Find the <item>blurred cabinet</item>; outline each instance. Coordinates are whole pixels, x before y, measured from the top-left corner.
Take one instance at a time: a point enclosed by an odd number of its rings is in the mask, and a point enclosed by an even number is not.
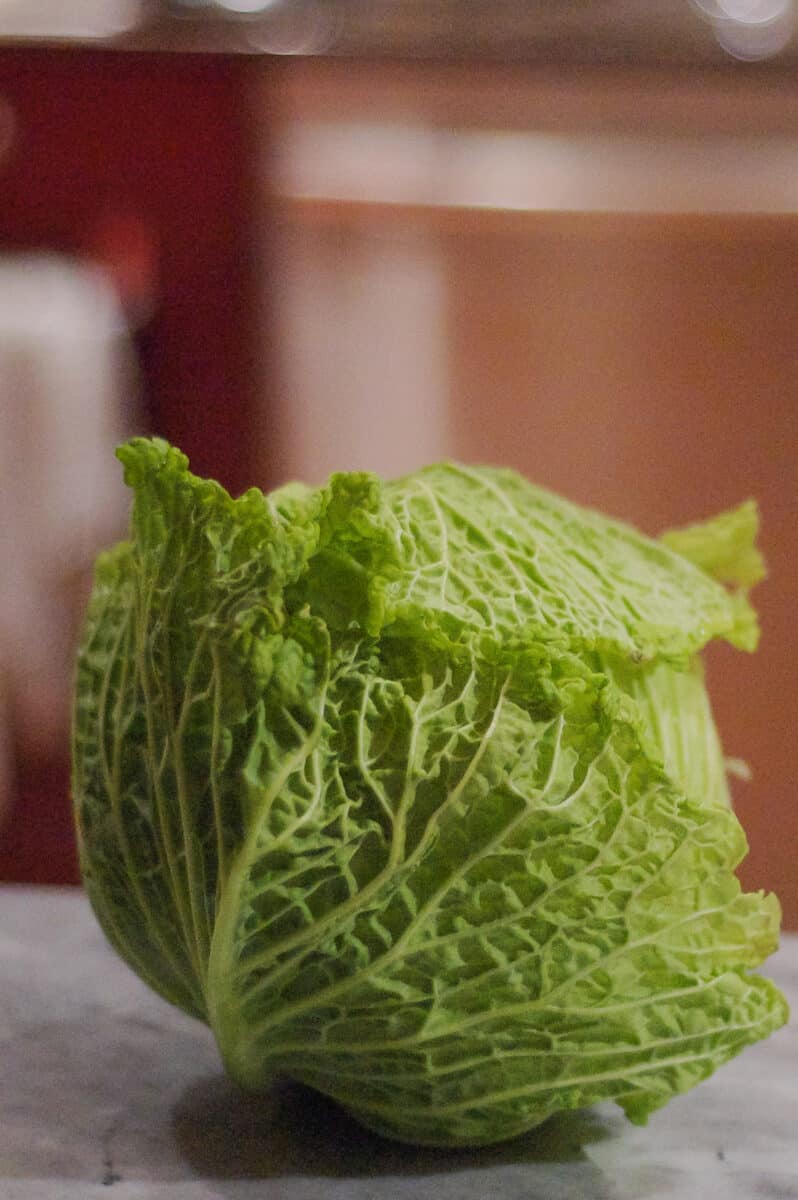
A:
[[[710,685],[727,753],[749,761],[753,781],[734,784],[735,801],[752,846],[740,873],[746,885],[778,891],[790,926],[798,927],[794,858],[798,837],[791,755],[798,689],[798,636],[793,614],[798,568],[798,97],[793,80],[776,72],[700,74],[623,70],[559,72],[479,68],[293,63],[263,82],[262,104],[272,115],[273,152],[268,179],[270,226],[282,263],[270,290],[280,336],[282,428],[290,471],[319,477],[334,466],[409,469],[432,455],[511,465],[538,482],[637,524],[649,533],[712,514],[751,495],[760,501],[770,578],[754,593],[764,633],[755,659],[714,646],[708,655]],[[351,425],[358,436],[336,437]],[[397,285],[396,261],[406,269]]]

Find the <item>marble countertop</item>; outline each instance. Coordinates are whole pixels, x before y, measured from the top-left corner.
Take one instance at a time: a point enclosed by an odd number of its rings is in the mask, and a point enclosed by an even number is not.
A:
[[[525,1137],[497,1148],[468,1152],[419,1150],[387,1143],[361,1130],[326,1100],[289,1084],[266,1099],[247,1096],[224,1078],[210,1032],[152,995],[109,950],[81,894],[62,889],[0,888],[0,1197],[4,1200],[274,1200],[628,1200],[798,1200],[798,1038],[794,1024],[749,1050],[691,1093],[673,1101],[642,1129],[629,1125],[613,1105],[556,1118]],[[766,968],[795,1006],[798,999],[798,937],[788,937]]]

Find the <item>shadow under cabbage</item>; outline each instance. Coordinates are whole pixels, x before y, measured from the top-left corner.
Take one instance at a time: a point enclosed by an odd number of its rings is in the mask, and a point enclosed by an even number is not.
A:
[[[469,1149],[440,1149],[395,1143],[364,1129],[336,1103],[313,1090],[289,1080],[278,1080],[267,1093],[247,1093],[223,1075],[199,1077],[184,1092],[173,1109],[173,1135],[182,1154],[199,1175],[215,1179],[261,1179],[296,1175],[341,1178],[431,1174],[520,1163],[589,1163],[584,1146],[615,1136],[612,1118],[598,1110],[559,1113],[521,1137],[492,1146]]]

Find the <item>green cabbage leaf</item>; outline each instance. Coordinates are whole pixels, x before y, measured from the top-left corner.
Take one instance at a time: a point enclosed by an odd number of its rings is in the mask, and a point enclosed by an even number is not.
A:
[[[293,484],[267,495],[253,489],[234,501],[218,484],[191,475],[185,456],[159,439],[134,439],[118,451],[134,495],[130,539],[100,556],[79,657],[73,723],[73,785],[82,869],[88,895],[107,936],[128,964],[166,999],[211,1025],[229,1073],[249,1088],[286,1075],[330,1095],[372,1130],[412,1143],[476,1145],[513,1137],[558,1111],[614,1099],[636,1123],[786,1021],[785,1000],[769,981],[751,972],[777,945],[779,908],[773,895],[743,893],[734,872],[748,847],[731,804],[698,652],[713,637],[753,650],[758,626],[744,590],[761,575],[752,505],[657,541],[533,486],[511,471],[441,464],[388,483],[366,473],[338,474],[320,489]]]

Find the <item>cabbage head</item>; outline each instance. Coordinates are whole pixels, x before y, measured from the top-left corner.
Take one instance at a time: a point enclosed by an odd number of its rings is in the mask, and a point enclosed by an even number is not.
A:
[[[293,484],[267,495],[253,489],[234,501],[217,483],[192,476],[185,456],[162,440],[135,439],[118,451],[134,496],[130,539],[100,556],[79,658],[74,715],[74,792],[83,877],[96,916],[117,952],[163,997],[211,1026],[230,1075],[250,1089],[287,1075],[332,1097],[370,1129],[413,1144],[476,1145],[513,1137],[559,1111],[614,1099],[636,1123],[785,1022],[785,1001],[770,982],[750,972],[776,947],[780,909],[774,896],[743,893],[733,871],[748,848],[728,799],[723,756],[707,699],[698,652],[713,637],[753,650],[758,625],[744,592],[761,574],[753,503],[656,541],[533,486],[509,470],[438,464],[389,483],[367,473],[337,474],[320,489]]]

